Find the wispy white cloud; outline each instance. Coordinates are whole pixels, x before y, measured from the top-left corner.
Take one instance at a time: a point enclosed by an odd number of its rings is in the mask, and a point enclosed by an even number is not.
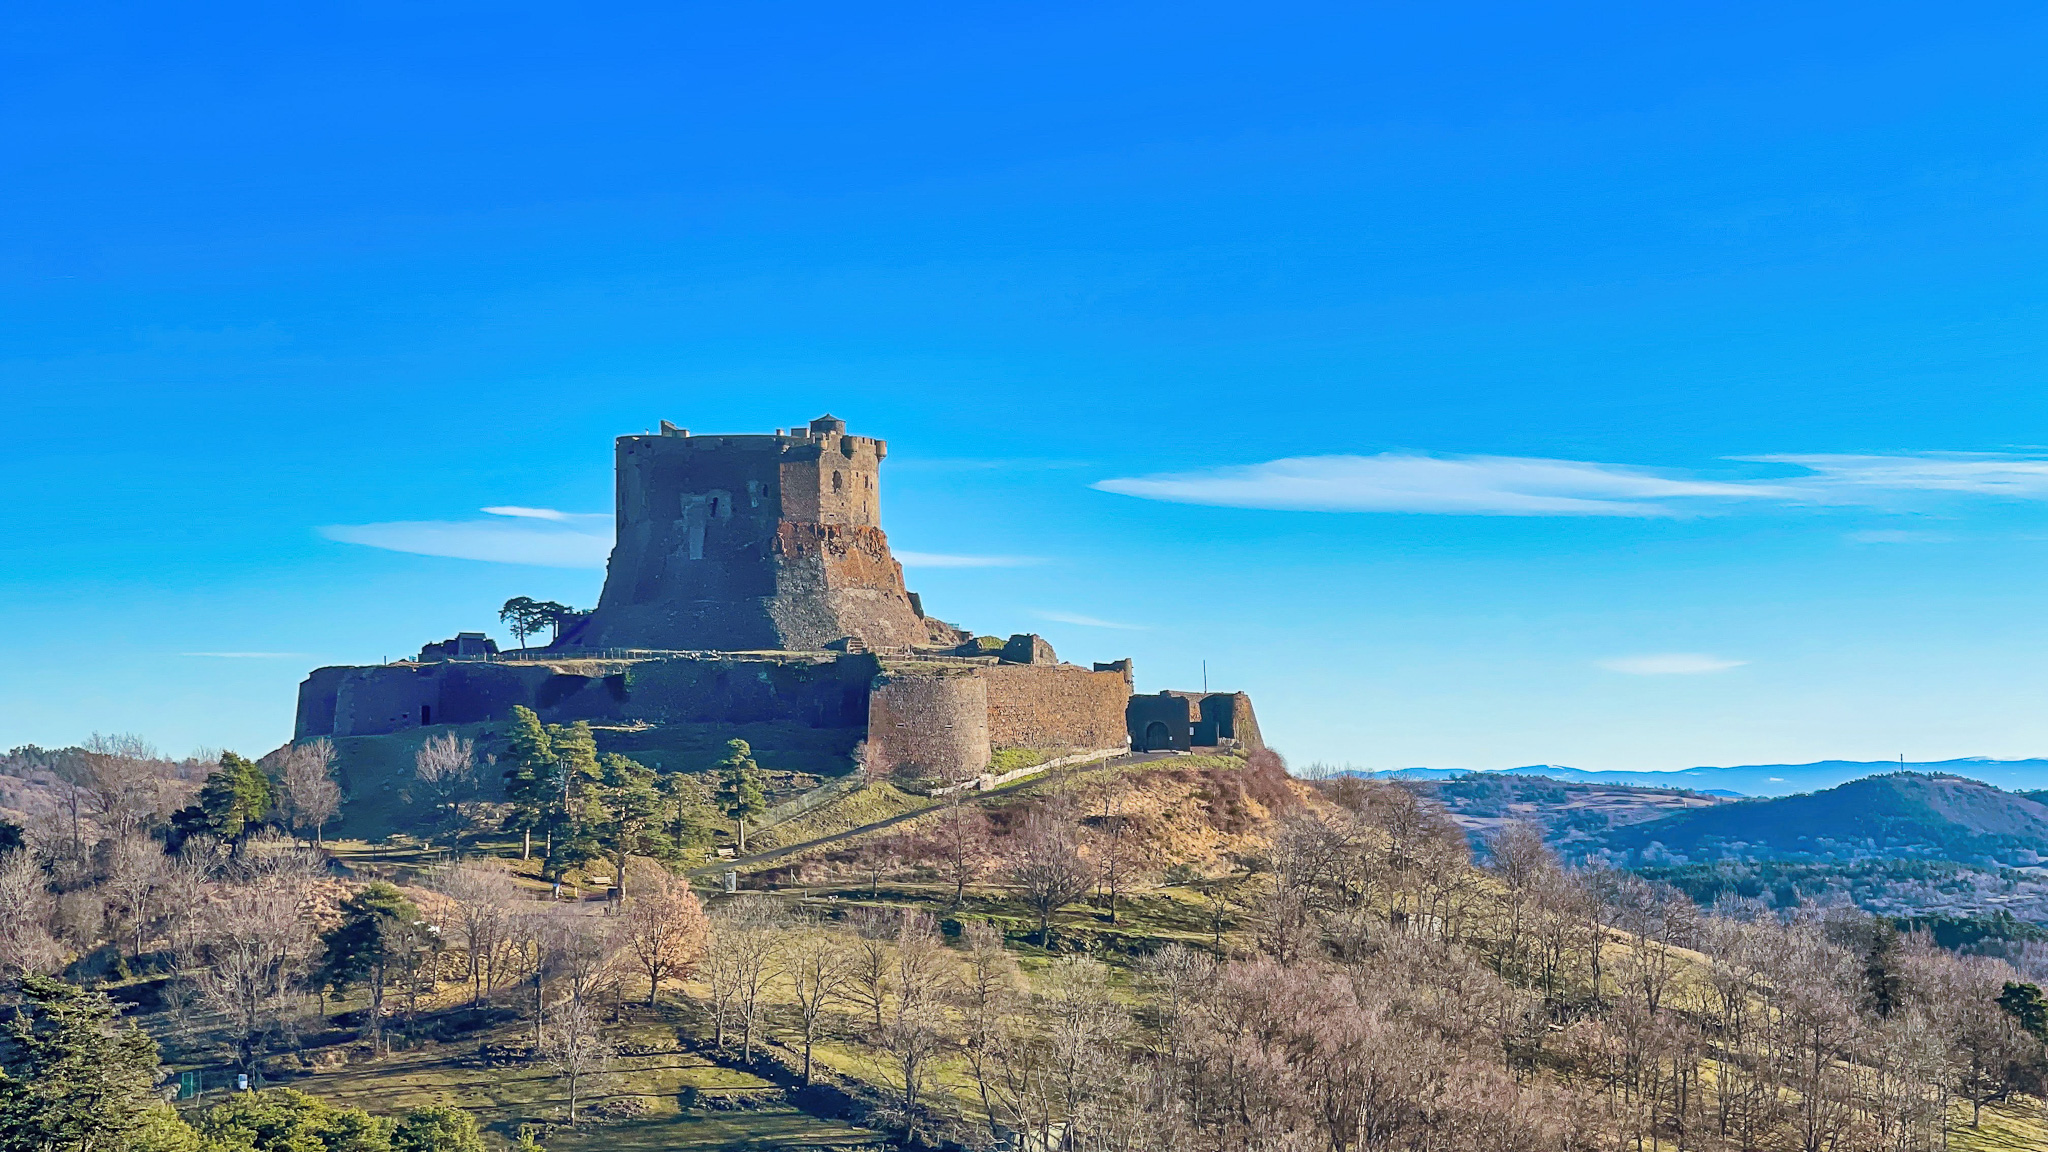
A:
[[[1768,499],[1789,494],[1772,484],[1691,480],[1622,465],[1539,458],[1386,453],[1370,456],[1347,455],[1285,458],[1257,465],[1098,481],[1095,489],[1169,502],[1280,510],[1437,513],[1483,515],[1668,517],[1686,514],[1674,501]]]
[[[232,659],[301,659],[308,658],[306,653],[288,652],[244,651],[208,651],[206,652],[190,652],[180,653],[185,657],[221,658]]]
[[[1800,472],[1783,478],[1718,480],[1629,465],[1544,458],[1389,453],[1368,456],[1338,455],[1285,458],[1252,465],[1102,480],[1092,485],[1100,490],[1167,502],[1278,510],[1530,516],[1673,517],[1743,506],[1859,506],[1901,511],[1945,496],[2048,501],[2048,456],[2012,453],[1786,454],[1730,458],[1744,463],[1788,466]]]
[[[1043,562],[1042,558],[1025,556],[940,554],[915,551],[895,551],[894,555],[907,568],[987,568],[1032,566]]]
[[[499,518],[461,521],[405,521],[352,525],[333,525],[320,528],[321,534],[333,540],[400,552],[494,562],[570,568],[602,568],[613,544],[613,516],[603,513],[571,513],[550,509],[498,506],[481,510]]]
[[[505,505],[486,507],[480,510],[491,515],[508,517],[536,519],[558,522],[568,522],[590,518],[603,518],[605,514],[593,514],[571,513],[548,508]]]
[[[1034,614],[1043,620],[1080,626],[1120,630],[1146,630],[1148,626],[1110,621],[1086,615],[1052,610],[1038,610]]]
[[[1749,461],[1793,465],[1813,473],[1796,481],[1802,489],[1847,499],[1859,494],[1922,492],[1955,493],[2029,500],[2048,499],[2048,456],[1997,453],[1946,453],[1931,452],[1887,455],[1787,454],[1739,458]]]
[[[1854,543],[1888,544],[1942,543],[1951,541],[1955,538],[1948,533],[1901,529],[1870,529],[1847,533],[1846,538]]]
[[[1691,675],[1721,672],[1745,665],[1747,661],[1733,660],[1702,653],[1666,653],[1612,658],[1598,661],[1598,665],[1607,670],[1632,675]]]

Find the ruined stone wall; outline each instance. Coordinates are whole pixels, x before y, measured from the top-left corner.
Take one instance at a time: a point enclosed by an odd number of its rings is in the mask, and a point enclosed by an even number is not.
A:
[[[917,614],[904,587],[900,565],[891,556],[885,535],[878,528],[783,522],[776,537],[777,591],[767,610],[785,647],[794,650],[818,649],[842,637],[859,637],[868,647],[896,649],[929,642],[931,630]]]
[[[816,728],[859,729],[867,723],[868,690],[878,668],[872,656],[824,656],[774,659],[679,657],[629,662],[577,660],[551,664],[472,662],[318,669],[301,684],[296,737],[381,735],[427,725],[478,723],[508,719],[515,704],[531,708],[548,723],[643,721],[650,723],[774,723]]]
[[[1080,751],[1119,747],[1127,743],[1125,711],[1131,684],[1121,671],[1096,672],[1070,665],[1032,665],[998,664],[980,668],[979,676],[987,685],[989,739],[993,747]]]
[[[877,682],[868,700],[867,768],[873,776],[899,774],[951,783],[973,777],[985,770],[990,758],[990,704],[987,684],[970,668],[888,672]]]

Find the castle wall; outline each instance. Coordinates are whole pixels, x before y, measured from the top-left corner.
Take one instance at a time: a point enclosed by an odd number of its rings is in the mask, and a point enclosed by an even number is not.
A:
[[[334,734],[337,697],[341,681],[352,669],[340,665],[314,669],[301,684],[296,707],[294,740],[310,739],[314,736]]]
[[[478,723],[508,719],[515,704],[527,706],[548,723],[643,721],[650,723],[774,723],[816,728],[860,728],[867,723],[868,690],[878,667],[871,656],[823,656],[765,660],[681,657],[631,662],[565,661],[557,664],[468,662],[319,669],[301,684],[296,737],[382,735],[430,724]]]
[[[439,703],[438,666],[390,665],[351,670],[336,684],[332,734],[340,736],[381,734],[438,722],[433,713]]]
[[[1122,747],[1127,743],[1125,707],[1130,694],[1130,682],[1122,671],[1092,671],[1070,665],[997,664],[980,668],[979,676],[987,685],[989,740],[994,748],[1023,748],[1078,751]]]
[[[903,774],[950,783],[974,777],[986,769],[990,755],[990,707],[987,683],[968,668],[888,674],[878,681],[869,699],[867,767],[871,775]]]

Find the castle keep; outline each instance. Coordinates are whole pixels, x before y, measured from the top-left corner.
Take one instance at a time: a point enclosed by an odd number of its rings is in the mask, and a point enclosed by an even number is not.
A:
[[[846,434],[845,422],[827,415],[787,434],[695,436],[664,421],[659,435],[621,436],[616,443],[616,542],[598,609],[564,641],[581,647],[689,650],[815,650],[848,638],[869,649],[960,643],[951,629],[926,623],[879,526],[879,470],[888,448],[882,440]]]
[[[1084,667],[1063,663],[1038,636],[978,637],[924,614],[878,522],[884,440],[848,435],[844,421],[827,416],[775,434],[698,436],[665,421],[657,434],[619,437],[616,446],[616,538],[599,604],[545,649],[507,653],[474,632],[427,645],[416,659],[378,666],[317,668],[301,685],[295,738],[379,736],[429,726],[503,721],[521,704],[553,723],[584,720],[613,729],[612,745],[658,762],[669,753],[679,768],[737,730],[757,743],[764,762],[828,772],[857,755],[869,771],[951,782],[977,777],[1004,751],[1038,760],[1225,745],[1259,746],[1248,697],[1231,693],[1133,696],[1129,660]]]

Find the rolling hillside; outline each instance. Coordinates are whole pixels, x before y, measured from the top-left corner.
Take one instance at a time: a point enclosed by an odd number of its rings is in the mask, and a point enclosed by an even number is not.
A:
[[[1816,793],[1731,803],[1685,811],[1653,821],[1616,828],[1601,838],[1605,847],[1643,864],[1726,859],[1860,860],[1880,857],[1952,860],[1980,865],[2029,866],[2048,856],[2048,807],[2033,799],[1954,775],[1899,772],[1858,780]]]
[[[1542,764],[1519,767],[1485,775],[1541,777],[1574,783],[1685,789],[1709,794],[1776,797],[1831,788],[1861,778],[1902,770],[1963,777],[2011,790],[2048,789],[2048,759],[1996,760],[1982,756],[1927,762],[1829,760],[1803,764],[1772,764],[1693,768],[1675,771],[1591,771],[1560,765]],[[1438,781],[1469,775],[1463,770],[1412,768],[1367,773],[1377,778],[1411,781]]]

